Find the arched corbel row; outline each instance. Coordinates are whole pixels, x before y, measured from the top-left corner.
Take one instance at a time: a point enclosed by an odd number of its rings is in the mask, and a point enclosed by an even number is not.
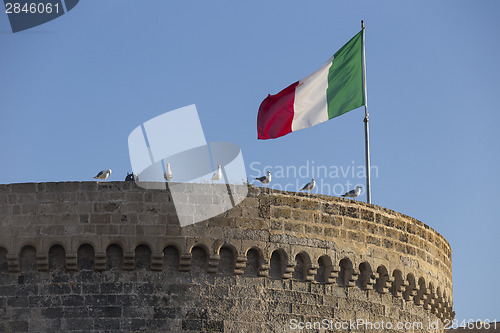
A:
[[[196,274],[212,274],[239,275],[256,278],[269,277],[276,279],[292,279],[307,283],[337,284],[341,287],[350,288],[357,286],[363,290],[385,294],[389,293],[393,296],[422,307],[437,317],[443,319],[451,319],[455,316],[450,300],[440,287],[435,288],[431,281],[427,284],[423,276],[417,278],[410,272],[405,277],[399,269],[394,269],[391,274],[384,265],[379,265],[375,272],[367,260],[354,267],[350,258],[344,257],[336,265],[328,254],[312,260],[306,249],[292,256],[279,247],[267,256],[259,247],[252,247],[242,254],[231,244],[224,244],[212,253],[204,243],[196,243],[185,249],[176,244],[166,244],[162,252],[154,253],[148,243],[139,243],[132,251],[128,250],[119,242],[112,242],[105,247],[105,251],[96,251],[95,245],[84,242],[76,247],[76,252],[67,252],[64,244],[55,243],[50,246],[47,253],[40,253],[32,243],[23,244],[18,254],[0,248],[0,263],[4,262],[4,271],[11,273],[31,271],[48,271],[65,269],[71,271],[88,269],[98,271],[117,269],[128,271],[140,269],[154,271],[183,272],[192,273],[193,257],[193,250],[197,251],[196,259],[198,266],[203,263],[204,267],[197,267]]]

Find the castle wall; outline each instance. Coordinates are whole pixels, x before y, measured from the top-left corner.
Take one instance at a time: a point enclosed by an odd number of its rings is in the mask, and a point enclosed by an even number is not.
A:
[[[226,332],[291,332],[290,322],[320,322],[326,318],[332,325],[360,319],[373,323],[423,323],[415,331],[431,331],[428,325],[437,321],[441,331],[443,322],[453,317],[452,302],[451,249],[446,240],[437,232],[415,219],[381,207],[339,198],[283,192],[251,187],[244,202],[226,213],[195,225],[180,228],[169,192],[140,189],[131,182],[67,182],[0,185],[0,331],[65,332],[74,330],[97,331]],[[211,197],[206,197],[207,204],[214,204]]]

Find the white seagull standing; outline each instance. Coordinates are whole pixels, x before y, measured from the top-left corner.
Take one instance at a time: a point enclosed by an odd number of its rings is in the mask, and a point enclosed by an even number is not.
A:
[[[170,182],[173,176],[173,174],[171,170],[170,163],[167,163],[167,167],[165,172],[164,175],[165,181],[166,179],[169,183]]]
[[[267,185],[271,180],[271,172],[269,171],[267,171],[267,175],[265,176],[259,177],[254,179],[257,180],[258,180],[266,186],[267,186]]]
[[[314,189],[315,185],[315,179],[313,178],[311,182],[307,183],[301,190],[301,191],[305,190],[310,192],[310,194],[313,189]]]
[[[213,175],[211,179],[213,181],[217,181],[221,179],[222,178],[221,165],[218,165],[218,169]]]
[[[96,179],[100,179],[105,180],[109,177],[112,172],[111,168],[106,170],[103,170],[98,173],[95,177],[92,178]]]
[[[356,197],[360,195],[362,186],[356,186],[356,188],[345,193],[342,197],[351,197],[355,200]]]

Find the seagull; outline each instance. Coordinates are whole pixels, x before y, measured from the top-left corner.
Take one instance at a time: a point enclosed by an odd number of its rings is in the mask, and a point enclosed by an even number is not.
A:
[[[95,177],[92,178],[96,179],[100,179],[105,180],[109,177],[112,172],[111,168],[106,170],[103,170],[98,173]]]
[[[170,163],[167,163],[167,167],[165,172],[164,175],[165,180],[168,180],[166,181],[170,182],[173,176],[170,166]]]
[[[267,171],[267,175],[266,176],[258,177],[260,178],[255,178],[255,180],[258,180],[266,186],[267,186],[267,185],[271,180],[271,172],[269,171]]]
[[[356,189],[352,190],[349,191],[345,193],[342,197],[351,197],[355,200],[356,197],[360,195],[362,186],[356,186]]]
[[[314,189],[315,185],[315,179],[313,178],[311,182],[307,183],[301,190],[302,191],[304,190],[312,192],[311,191]]]
[[[213,175],[211,179],[213,181],[217,181],[221,179],[222,178],[221,165],[218,165],[218,169]]]

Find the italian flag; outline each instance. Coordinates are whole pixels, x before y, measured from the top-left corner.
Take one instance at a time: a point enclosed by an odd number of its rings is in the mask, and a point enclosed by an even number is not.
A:
[[[365,99],[363,79],[363,29],[333,55],[334,56],[318,70],[305,78],[294,83],[275,95],[269,95],[261,104],[259,109],[257,123],[259,139],[270,139],[283,136],[291,132],[310,127],[346,113],[365,104]]]

